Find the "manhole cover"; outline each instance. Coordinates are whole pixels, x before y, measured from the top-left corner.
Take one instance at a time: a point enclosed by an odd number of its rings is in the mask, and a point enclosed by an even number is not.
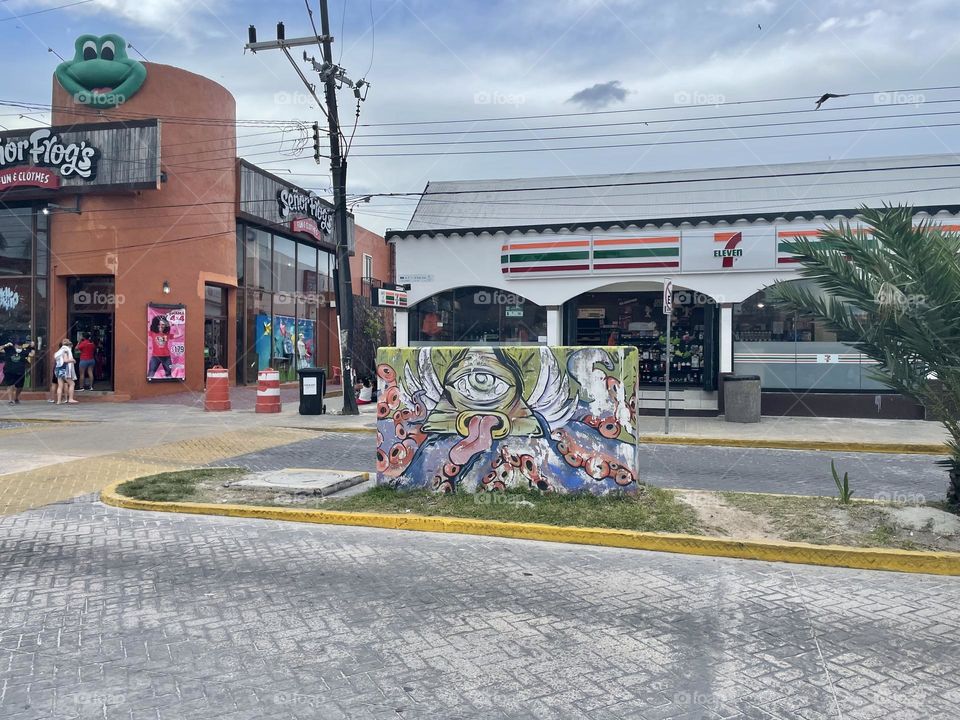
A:
[[[231,486],[280,490],[294,492],[327,495],[363,482],[369,479],[369,473],[363,472],[317,469],[306,469],[291,468],[253,474],[231,484]]]

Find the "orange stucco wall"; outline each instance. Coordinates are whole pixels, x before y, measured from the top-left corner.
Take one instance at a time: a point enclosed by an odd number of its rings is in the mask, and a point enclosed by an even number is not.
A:
[[[167,178],[158,189],[119,194],[87,195],[80,199],[81,214],[51,214],[51,335],[55,343],[67,330],[67,279],[72,276],[114,275],[118,301],[115,318],[114,387],[118,397],[145,397],[189,389],[202,392],[204,369],[204,282],[236,288],[236,103],[230,92],[210,79],[173,67],[146,62],[147,78],[140,91],[117,108],[104,110],[100,117],[74,113],[72,97],[53,79],[53,125],[161,117],[161,168]],[[146,303],[181,303],[187,307],[187,362],[185,383],[147,383],[146,378]],[[236,297],[233,288],[228,292],[229,332],[227,347],[231,380],[234,376],[236,344]],[[57,199],[62,205],[72,205],[73,197]],[[163,281],[169,282],[170,294],[162,294]]]

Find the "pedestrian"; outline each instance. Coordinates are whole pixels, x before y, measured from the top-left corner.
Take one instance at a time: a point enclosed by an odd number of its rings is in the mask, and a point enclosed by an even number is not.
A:
[[[22,338],[18,338],[1,346],[5,360],[4,365],[4,376],[3,383],[7,389],[6,397],[10,405],[19,404],[22,391],[24,387],[26,374],[35,357],[35,349],[33,343],[26,341]]]
[[[76,389],[79,391],[89,391],[93,389],[96,345],[92,340],[90,333],[84,333],[82,339],[78,344],[76,349],[79,353],[79,379],[80,387]]]
[[[365,377],[357,386],[355,390],[357,393],[357,404],[368,404],[372,403],[373,397],[373,390],[371,380]]]
[[[61,346],[54,356],[55,364],[55,372],[57,379],[57,404],[78,404],[74,397],[75,383],[77,376],[75,368],[76,361],[73,354],[72,343],[67,337],[61,341]],[[65,393],[67,399],[63,400]]]

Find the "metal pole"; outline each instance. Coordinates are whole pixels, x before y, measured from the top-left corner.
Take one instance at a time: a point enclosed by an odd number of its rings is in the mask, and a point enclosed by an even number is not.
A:
[[[671,312],[666,315],[666,353],[665,376],[665,435],[669,435],[670,407],[670,374],[672,358],[671,332],[672,318],[672,308]]]

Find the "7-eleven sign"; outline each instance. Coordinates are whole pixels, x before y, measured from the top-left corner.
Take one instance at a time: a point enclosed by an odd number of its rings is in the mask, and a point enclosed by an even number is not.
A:
[[[743,240],[742,232],[720,232],[714,233],[714,242],[718,244],[722,244],[722,248],[715,248],[713,254],[715,258],[722,258],[722,266],[724,269],[733,268],[736,259],[743,256],[743,249],[739,246]]]

